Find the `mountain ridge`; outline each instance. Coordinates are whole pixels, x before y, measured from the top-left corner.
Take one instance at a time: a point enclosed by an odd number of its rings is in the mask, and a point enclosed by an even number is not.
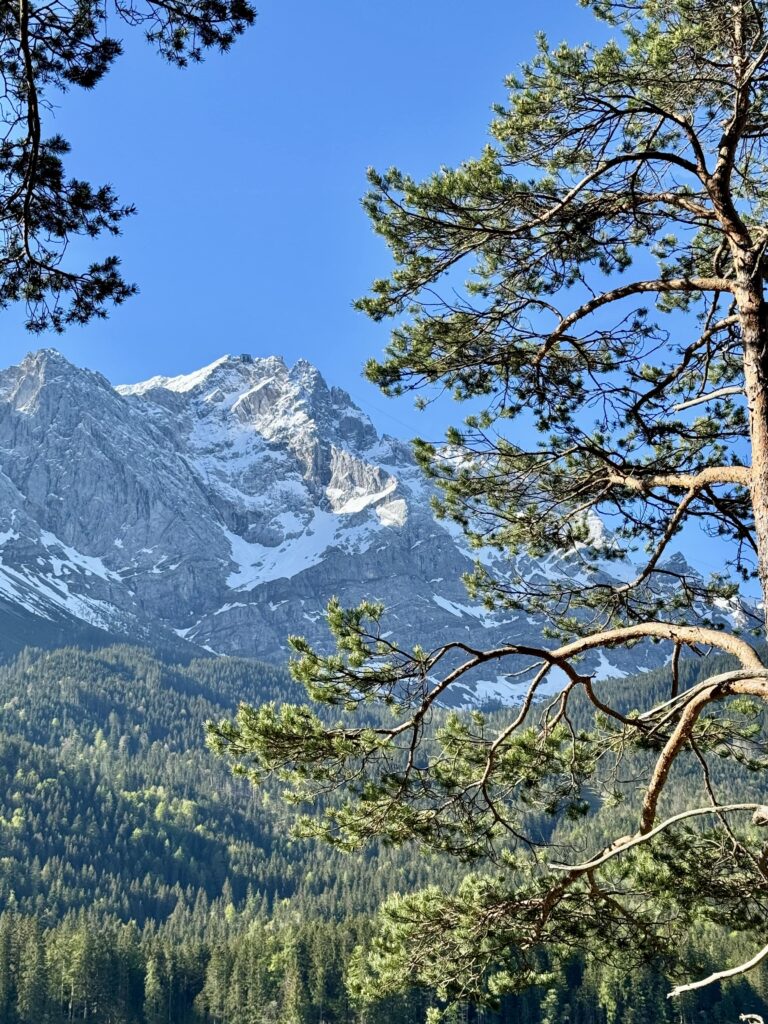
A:
[[[457,637],[481,646],[541,638],[541,624],[512,611],[493,613],[469,600],[460,579],[474,558],[453,525],[436,520],[429,505],[433,490],[418,468],[406,443],[378,431],[345,391],[330,385],[306,359],[289,366],[278,356],[227,355],[192,373],[114,387],[101,374],[74,366],[54,349],[42,349],[0,373],[0,600],[41,623],[77,624],[125,639],[279,662],[287,658],[286,636],[299,632],[318,645],[329,644],[322,611],[331,595],[350,605],[364,598],[380,600],[388,607],[386,626],[401,642],[435,646]],[[458,700],[514,699],[515,688],[502,676],[477,679],[458,693]],[[637,669],[638,653],[616,653],[588,665],[597,675],[624,674]],[[546,575],[553,567],[527,559],[527,572]],[[642,654],[646,668],[659,663],[651,649]]]

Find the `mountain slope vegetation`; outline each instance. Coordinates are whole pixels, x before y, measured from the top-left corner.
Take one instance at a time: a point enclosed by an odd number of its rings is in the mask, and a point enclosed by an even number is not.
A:
[[[379,846],[353,856],[290,838],[290,822],[274,786],[256,792],[204,747],[204,722],[231,714],[239,701],[296,700],[296,687],[284,670],[238,659],[205,659],[181,665],[163,661],[138,647],[116,646],[92,652],[70,647],[53,651],[26,650],[11,664],[0,668],[0,1002],[0,1020],[13,1024],[50,1024],[84,1019],[96,1024],[245,1024],[272,1020],[286,1024],[361,1021],[344,976],[354,975],[355,947],[368,944],[372,910],[391,894],[439,881],[458,884],[460,874],[442,862]],[[526,1024],[642,1024],[673,1019],[661,976],[647,972],[630,977],[607,966],[589,965],[578,955],[566,980],[503,1003],[493,1020]],[[761,977],[722,993],[710,993],[688,1005],[716,1023],[735,1020],[734,1007],[764,1008]],[[420,988],[364,1011],[368,1024],[420,1024],[435,995]],[[699,957],[722,939],[714,933],[701,937]],[[466,1020],[489,1019],[488,1012],[464,1007]],[[643,685],[661,685],[651,674]]]

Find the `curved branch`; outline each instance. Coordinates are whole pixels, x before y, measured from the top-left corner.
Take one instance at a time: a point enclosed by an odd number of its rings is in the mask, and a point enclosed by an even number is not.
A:
[[[706,987],[714,983],[744,974],[760,964],[768,955],[768,945],[765,945],[753,958],[735,967],[722,971],[714,973],[705,978],[695,982],[677,986],[668,993],[667,998],[673,998],[687,992]]]
[[[654,160],[675,164],[696,175],[698,170],[695,165],[676,154],[658,150],[645,150],[637,152],[619,154],[603,162],[592,171],[587,174],[557,202],[540,216],[521,225],[512,233],[521,234],[547,223],[566,208],[588,185],[597,180],[607,171],[622,164],[631,163],[639,163]],[[648,201],[657,202],[676,203],[680,200],[688,200],[686,196],[667,191],[643,197]],[[684,208],[708,219],[715,216],[713,212],[692,203],[687,203]]]
[[[587,872],[601,866],[610,860],[651,839],[674,824],[690,817],[739,811],[755,811],[764,805],[753,803],[738,803],[734,804],[695,808],[681,812],[667,819],[655,827],[651,831],[630,836],[618,841],[598,856],[587,862],[577,865],[565,865],[557,863],[550,864],[551,868],[559,871],[578,872]]]
[[[678,364],[656,381],[653,387],[639,397],[629,411],[630,418],[636,416],[644,405],[662,395],[668,386],[679,378],[686,370],[693,359],[696,352],[705,345],[719,332],[738,325],[740,321],[740,316],[734,314],[723,318],[714,323],[710,323],[697,340],[686,347]]]
[[[725,386],[714,391],[700,395],[683,402],[674,405],[673,409],[679,412],[695,406],[704,403],[733,395],[743,395],[744,391],[743,387],[739,385],[733,385],[731,386]]]
[[[764,671],[763,663],[754,648],[743,639],[711,628],[655,622],[644,622],[599,632],[573,641],[553,650],[525,645],[510,644],[483,651],[472,648],[462,642],[453,642],[434,652],[430,659],[430,665],[434,666],[447,652],[458,649],[466,651],[471,657],[453,670],[435,685],[424,700],[427,708],[455,681],[473,668],[485,663],[511,656],[529,657],[563,669],[573,681],[580,682],[582,678],[570,663],[571,659],[596,648],[616,646],[648,638],[664,639],[683,644],[700,644],[716,648],[737,658],[743,667],[758,675]]]
[[[698,495],[700,488],[692,487],[687,492],[674,511],[667,524],[660,539],[642,569],[635,578],[623,584],[616,588],[616,594],[628,593],[645,581],[651,575],[671,540],[675,535],[685,517],[689,507]]]
[[[652,708],[638,716],[640,721],[649,721],[662,712],[667,712],[666,716],[657,722],[655,727],[657,728],[676,714],[680,707],[705,688],[717,685],[721,686],[727,684],[746,681],[755,678],[768,678],[768,669],[757,670],[753,668],[730,671],[704,680],[682,693],[675,694],[671,698],[656,705]]]
[[[546,652],[556,663],[598,647],[609,647],[646,638],[655,638],[686,643],[697,643],[717,648],[736,657],[745,668],[752,669],[759,673],[765,669],[759,655],[750,644],[738,637],[714,629],[668,623],[646,622],[604,631],[580,638],[551,652]]]
[[[751,481],[751,469],[745,466],[717,466],[706,468],[696,473],[665,474],[637,475],[637,469],[630,475],[614,470],[607,475],[609,483],[642,493],[647,493],[656,488],[700,489],[706,486],[722,484],[736,484],[749,488]]]
[[[653,292],[660,293],[682,292],[687,293],[708,291],[723,292],[732,292],[735,286],[733,282],[725,278],[714,277],[710,278],[679,278],[659,279],[633,282],[602,293],[594,297],[564,318],[551,334],[533,360],[533,367],[537,368],[549,352],[564,336],[573,325],[604,306],[633,295]]]
[[[711,680],[690,699],[681,716],[659,756],[643,800],[641,816],[641,833],[649,832],[653,826],[660,796],[672,766],[680,752],[690,739],[699,717],[706,706],[714,700],[736,693],[755,695],[765,699],[768,695],[768,673],[764,671],[750,674],[746,679],[735,681]]]
[[[689,739],[702,711],[714,698],[720,689],[719,685],[711,685],[700,691],[686,706],[677,725],[672,732],[659,756],[645,794],[642,806],[640,832],[645,833],[651,831],[655,818],[659,799],[670,771],[678,755]]]

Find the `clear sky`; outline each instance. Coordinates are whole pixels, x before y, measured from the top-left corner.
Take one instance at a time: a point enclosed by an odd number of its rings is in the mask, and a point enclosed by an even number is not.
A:
[[[79,90],[63,95],[47,129],[61,132],[74,146],[67,168],[96,184],[111,182],[122,199],[139,207],[121,238],[100,240],[93,255],[120,254],[127,279],[138,282],[141,292],[105,320],[55,336],[29,336],[18,311],[0,312],[5,327],[0,367],[20,360],[29,349],[53,345],[76,363],[103,372],[114,384],[190,372],[227,353],[278,354],[291,363],[302,356],[318,366],[329,382],[346,388],[383,432],[440,439],[447,424],[461,421],[463,412],[447,400],[418,414],[409,398],[388,400],[361,377],[363,362],[382,352],[389,330],[353,310],[351,302],[391,268],[387,247],[372,231],[360,205],[367,167],[397,166],[419,177],[480,153],[494,104],[505,100],[504,78],[534,53],[536,32],[543,30],[551,43],[605,40],[608,29],[572,0],[303,0],[256,0],[257,24],[225,55],[210,55],[203,65],[181,71],[169,67],[127,25],[110,25],[127,49],[107,78],[88,94]],[[686,543],[686,553],[701,569],[714,568],[698,541]]]
[[[457,0],[257,0],[258,22],[230,53],[183,72],[168,67],[127,26],[112,27],[126,42],[126,54],[94,92],[65,94],[49,129],[61,131],[74,144],[69,169],[95,183],[112,182],[122,199],[139,208],[120,239],[101,239],[97,253],[119,252],[126,276],[140,285],[141,293],[102,322],[40,339],[25,333],[17,313],[6,311],[2,365],[17,361],[32,347],[57,346],[71,361],[102,371],[114,384],[191,371],[226,353],[280,354],[290,363],[303,356],[318,366],[330,382],[346,387],[387,433],[438,437],[445,422],[458,419],[457,410],[439,409],[420,415],[411,411],[411,401],[391,402],[360,378],[364,359],[381,352],[388,332],[352,310],[352,301],[391,266],[385,244],[373,234],[360,205],[367,166],[397,166],[418,176],[481,151],[493,102],[504,101],[503,77],[533,53],[535,32],[544,29],[553,44],[565,38],[578,43],[606,31],[573,0]]]

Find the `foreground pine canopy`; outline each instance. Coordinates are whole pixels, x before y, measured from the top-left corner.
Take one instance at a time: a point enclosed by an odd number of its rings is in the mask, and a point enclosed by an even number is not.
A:
[[[478,158],[419,182],[396,170],[371,174],[366,210],[391,251],[396,267],[359,305],[375,320],[395,321],[386,357],[366,370],[387,394],[449,390],[471,413],[441,446],[416,441],[417,456],[442,491],[437,513],[461,524],[471,544],[497,554],[479,563],[467,585],[488,604],[547,616],[553,642],[540,649],[511,642],[494,650],[474,650],[458,640],[431,651],[397,645],[379,605],[328,609],[338,652],[328,657],[294,637],[294,673],[312,700],[344,712],[289,706],[242,707],[237,721],[213,728],[214,741],[257,781],[272,772],[285,779],[290,797],[320,803],[302,828],[350,849],[376,837],[461,858],[469,873],[459,889],[408,893],[383,907],[375,948],[353,981],[364,995],[416,984],[434,986],[446,998],[492,998],[540,981],[576,949],[603,960],[654,961],[677,980],[673,995],[745,972],[765,958],[768,871],[765,710],[768,676],[762,645],[764,604],[743,604],[736,592],[768,588],[768,336],[764,284],[768,268],[768,0],[594,0],[602,45],[556,46],[541,37],[536,55],[509,84],[509,102],[495,112],[490,143]],[[585,669],[585,654],[652,642],[665,645],[670,665],[666,690],[628,691],[622,680],[596,682]],[[438,709],[454,684],[490,666],[517,682],[525,698],[507,717],[448,715]],[[734,963],[724,940],[722,971],[704,978],[683,956],[684,937],[712,920],[754,946],[754,957]],[[717,537],[709,554],[722,570],[705,581],[668,555],[681,530],[692,545]],[[515,572],[515,557],[526,552],[570,566],[563,578],[529,580]],[[630,552],[643,563],[636,576],[617,585],[602,569]],[[700,785],[680,791],[675,775],[696,769]],[[563,681],[559,695],[541,702],[537,696],[554,677]],[[365,709],[371,702],[388,706],[391,724]],[[731,610],[735,628],[713,614]]]
[[[64,93],[73,87],[92,89],[103,79],[124,48],[116,34],[130,27],[139,28],[164,59],[178,67],[202,60],[207,49],[226,51],[256,18],[247,0],[20,0],[0,5],[0,73],[4,87],[0,103],[0,309],[19,302],[26,306],[26,328],[38,333],[105,317],[111,304],[119,304],[135,293],[136,288],[122,277],[118,256],[111,255],[85,266],[68,252],[75,240],[119,234],[123,220],[134,212],[133,206],[121,203],[110,184],[94,185],[85,180],[67,176],[65,160],[71,146],[59,133],[46,134],[46,123]]]

